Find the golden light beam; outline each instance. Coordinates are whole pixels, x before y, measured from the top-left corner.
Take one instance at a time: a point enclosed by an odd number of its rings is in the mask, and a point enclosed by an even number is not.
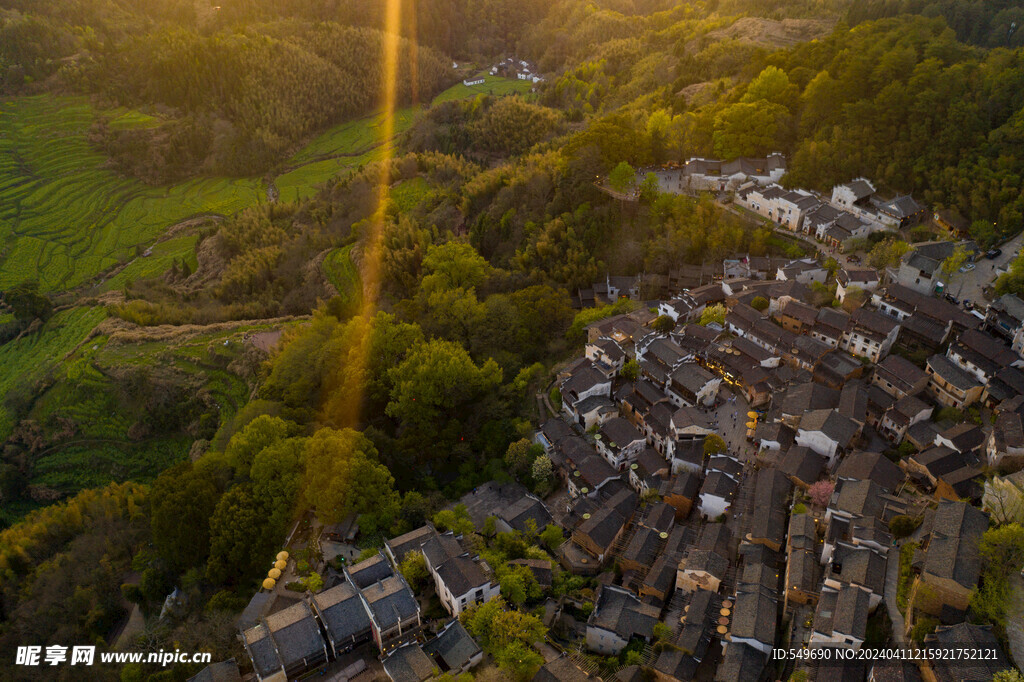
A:
[[[380,99],[381,123],[378,128],[379,156],[378,162],[380,170],[376,190],[375,209],[363,237],[360,275],[363,293],[354,336],[352,352],[344,370],[352,380],[344,382],[349,395],[345,402],[347,414],[334,416],[339,425],[355,427],[359,426],[368,373],[373,331],[373,320],[376,313],[381,284],[382,243],[386,209],[389,200],[391,177],[391,162],[395,155],[394,143],[395,115],[399,91],[398,74],[401,44],[402,0],[386,0],[382,44],[383,73]],[[411,52],[409,62],[414,64],[417,56]],[[415,36],[410,35],[410,43],[415,43]]]

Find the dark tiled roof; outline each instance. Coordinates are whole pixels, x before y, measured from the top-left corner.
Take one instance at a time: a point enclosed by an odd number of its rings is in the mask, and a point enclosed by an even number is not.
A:
[[[886,558],[867,547],[848,545],[844,543],[839,543],[834,550],[830,573],[830,577],[834,578],[843,583],[862,586],[879,595],[883,594],[886,570]]]
[[[889,354],[876,367],[876,374],[904,392],[910,391],[913,386],[926,377],[927,373],[908,360],[898,355]]]
[[[923,570],[939,577],[953,580],[967,589],[971,589],[977,585],[981,567],[981,559],[978,552],[978,543],[988,527],[988,516],[979,510],[963,502],[943,501],[935,512],[931,539],[927,549]]]
[[[775,639],[778,607],[775,600],[765,595],[759,589],[747,592],[738,592],[735,597],[731,628],[731,634],[733,638],[750,638],[770,646],[774,645]]]
[[[240,682],[241,678],[238,666],[234,658],[211,664],[204,668],[194,676],[188,679],[187,682]]]
[[[434,663],[418,644],[414,642],[405,644],[390,652],[382,661],[383,667],[390,678],[395,682],[422,682],[433,675]]]
[[[985,439],[985,435],[981,428],[971,423],[963,422],[943,431],[939,434],[942,438],[952,443],[954,448],[959,452],[963,453],[973,450],[981,445]]]
[[[421,546],[429,538],[435,535],[436,531],[431,526],[423,526],[419,528],[392,539],[386,541],[386,545],[390,548],[392,553],[397,561],[401,562],[407,553],[414,550],[420,550]]]
[[[390,563],[382,554],[379,553],[371,557],[351,566],[347,570],[352,582],[360,589],[394,574]]]
[[[717,669],[715,677],[715,682],[755,681],[760,679],[767,663],[767,659],[765,654],[751,646],[741,642],[729,643],[722,660]]]
[[[955,653],[949,656],[935,656],[933,665],[939,680],[976,681],[984,682],[991,679],[996,672],[1007,669],[1011,667],[996,637],[992,632],[991,625],[978,625],[961,623],[956,625],[937,627],[934,633],[924,637],[924,647],[928,649],[950,649],[955,652],[970,649],[977,651],[996,651],[995,657],[976,660],[963,658]]]
[[[330,637],[335,644],[344,643],[369,631],[371,627],[370,620],[357,591],[351,583],[343,582],[338,585],[313,596],[313,602]]]
[[[418,611],[418,604],[414,595],[406,583],[397,575],[365,588],[362,592],[364,598],[368,604],[380,629],[385,630],[396,625],[399,621],[414,617]]]
[[[809,484],[817,481],[824,470],[826,459],[807,447],[794,445],[788,450],[779,463],[779,471],[800,481]]]
[[[608,508],[602,508],[595,512],[589,519],[585,519],[576,530],[582,534],[586,535],[600,548],[607,549],[625,524],[625,518],[614,509]]]
[[[479,646],[458,620],[453,620],[433,639],[423,646],[423,651],[427,654],[443,661],[444,666],[437,666],[443,670],[457,670],[462,668],[475,656],[482,651]]]
[[[599,590],[595,607],[588,622],[588,626],[593,626],[616,633],[624,639],[629,640],[634,636],[651,637],[654,625],[660,620],[660,609],[641,603],[639,599],[627,590],[612,586],[602,586]]]
[[[701,488],[700,494],[705,494],[730,499],[734,496],[737,488],[737,484],[733,479],[721,472],[716,471],[709,473]]]
[[[894,492],[904,477],[903,471],[894,463],[881,454],[876,452],[854,451],[841,462],[836,474],[838,478],[864,481],[871,480],[887,492]]]
[[[323,654],[324,643],[316,620],[312,613],[308,604],[304,602],[300,602],[265,618],[265,623],[271,632],[281,659],[287,669],[301,660],[314,658],[319,654]]]
[[[821,595],[814,617],[814,629],[830,637],[835,633],[861,640],[865,640],[869,601],[869,594],[856,587],[842,587],[839,591],[825,590]]]
[[[807,413],[801,419],[799,430],[806,432],[820,432],[833,441],[837,443],[840,448],[848,447],[858,432],[860,427],[857,423],[833,410],[826,409],[824,410],[814,410]]]

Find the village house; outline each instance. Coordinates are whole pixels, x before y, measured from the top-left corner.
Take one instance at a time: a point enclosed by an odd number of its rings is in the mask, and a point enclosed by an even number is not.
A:
[[[850,315],[843,310],[825,307],[819,310],[814,323],[809,333],[812,338],[821,342],[832,348],[837,348],[843,338],[850,323]]]
[[[855,355],[868,358],[875,364],[887,354],[896,340],[900,326],[896,321],[889,317],[876,311],[865,308],[859,308],[851,315],[851,324],[847,329],[839,347]]]
[[[627,356],[617,342],[610,338],[602,338],[595,342],[587,344],[585,348],[585,357],[592,362],[595,368],[607,378],[612,378],[617,375],[622,368]]]
[[[331,588],[313,595],[310,604],[317,617],[324,627],[332,657],[336,657],[371,639],[371,623],[357,589],[349,582],[343,582]]]
[[[606,398],[610,403],[611,387],[611,379],[602,374],[596,367],[589,365],[582,368],[562,382],[559,388],[562,399],[562,410],[585,428],[589,428],[593,426],[585,417],[584,402],[587,398]]]
[[[781,471],[773,468],[758,469],[755,480],[754,507],[757,511],[752,518],[750,531],[745,538],[747,542],[763,545],[776,552],[781,551],[784,547],[786,532],[786,525],[790,496],[792,492],[792,484]]]
[[[855,269],[847,267],[839,270],[836,276],[837,286],[836,296],[840,302],[844,302],[847,294],[852,290],[858,290],[872,293],[879,285],[879,276],[877,271],[871,268],[859,268]]]
[[[817,481],[824,473],[827,462],[825,457],[805,446],[793,445],[786,452],[778,462],[778,471],[787,476],[793,484],[805,489]]]
[[[567,476],[568,491],[571,498],[594,496],[606,485],[620,478],[620,473],[614,468],[602,457],[596,454],[590,454],[577,461],[573,461],[574,466],[571,474]],[[589,445],[585,448],[590,450]]]
[[[413,641],[403,644],[390,651],[382,657],[381,663],[385,673],[392,682],[423,682],[432,676],[435,667],[434,663],[417,642]]]
[[[809,641],[810,648],[830,646],[858,650],[865,642],[870,599],[868,593],[856,587],[844,586],[837,590],[824,589],[817,604],[813,621],[813,628]]]
[[[1009,669],[1012,667],[992,630],[992,626],[963,623],[952,625],[939,625],[933,633],[924,636],[923,648],[929,650],[928,656],[924,661],[924,674],[928,676],[926,679],[938,682],[959,682],[963,680],[991,680],[997,672]],[[978,661],[953,653],[966,650],[986,651],[986,656]]]
[[[985,328],[1009,343],[1016,354],[1021,355],[1021,345],[1024,341],[1024,335],[1022,331],[1024,327],[1024,302],[1014,294],[1004,294],[991,303],[987,308],[984,324]]]
[[[252,662],[257,679],[264,680],[296,677],[327,663],[328,652],[316,619],[306,601],[300,601],[280,611],[263,617],[257,624],[241,633],[242,643]]]
[[[483,658],[482,650],[458,619],[454,619],[442,628],[434,638],[425,643],[422,647],[423,652],[430,657],[442,675],[446,674],[456,677],[469,671],[481,662]]]
[[[643,603],[630,591],[613,585],[602,585],[599,589],[593,612],[587,622],[586,633],[586,645],[589,650],[601,655],[610,656],[618,655],[634,637],[649,641],[652,637],[654,625],[660,621],[660,609]]]
[[[603,563],[607,556],[609,550],[620,536],[625,528],[627,521],[615,508],[603,507],[594,512],[585,514],[583,522],[572,532],[572,542],[595,558],[598,564]]]
[[[870,205],[870,199],[875,193],[875,188],[869,180],[861,177],[847,183],[838,185],[833,188],[831,199],[831,203],[835,206],[846,208],[851,208],[855,206],[866,207]]]
[[[948,241],[919,244],[903,256],[896,275],[896,281],[901,285],[921,294],[930,295],[941,281],[942,274],[941,269],[943,262],[953,254],[956,244]]]
[[[817,520],[808,513],[791,514],[787,535],[784,607],[788,608],[790,603],[797,604],[814,604],[818,601],[820,567],[818,561],[818,537]]]
[[[980,383],[974,375],[961,368],[947,357],[942,355],[932,355],[927,361],[926,371],[929,376],[928,391],[941,405],[962,409],[974,404],[981,398],[984,386]]]
[[[982,475],[979,458],[975,452],[960,452],[945,445],[936,445],[922,450],[906,458],[902,463],[909,473],[922,475],[932,488],[937,499],[957,500],[962,498],[975,499],[981,496],[981,488],[977,481]]]
[[[778,613],[778,603],[774,594],[758,585],[748,585],[740,582],[735,595],[730,634],[729,647],[739,644],[745,644],[769,656],[774,648]]]
[[[777,185],[771,185],[763,189],[756,186],[750,186],[737,193],[737,204],[749,209],[775,223],[792,231],[797,231],[800,227],[806,212],[820,203],[817,198],[804,190],[787,190]]]
[[[1000,369],[1021,361],[1019,357],[1008,347],[995,338],[983,332],[973,329],[963,331],[949,347],[946,356],[959,367],[973,375],[981,384],[987,384]]]
[[[909,395],[895,402],[886,412],[878,424],[877,429],[881,435],[894,443],[899,443],[904,437],[909,428],[915,424],[931,418],[934,408],[913,395]]]
[[[622,471],[643,450],[646,443],[645,436],[628,421],[620,417],[616,417],[609,420],[599,427],[596,442],[597,450],[613,468]]]
[[[824,573],[824,587],[839,591],[845,587],[854,587],[868,594],[868,610],[873,611],[882,600],[884,592],[886,568],[886,555],[862,544],[852,544],[844,542],[837,542],[832,552],[831,560]]]
[[[825,354],[813,368],[813,380],[827,386],[838,389],[850,381],[859,378],[864,375],[865,365],[847,353],[837,349]]]
[[[904,473],[898,466],[879,452],[868,452],[856,450],[845,457],[836,471],[836,477],[838,481],[871,481],[883,491],[889,493],[895,493],[904,479]]]
[[[839,454],[849,450],[860,433],[861,425],[833,410],[824,409],[807,412],[802,416],[795,440],[796,444],[807,447],[827,459],[829,468],[834,465]]]
[[[676,407],[701,405],[706,406],[711,406],[715,403],[722,380],[696,363],[686,363],[679,366],[672,372],[670,380],[666,388],[666,392],[670,400]]]
[[[977,586],[981,570],[981,560],[977,547],[988,526],[988,515],[962,501],[942,501],[935,512],[930,533],[925,538],[918,552],[923,556],[920,573],[915,579],[910,598],[912,608],[935,616],[948,623],[959,622],[968,607],[972,590]]]
[[[992,429],[985,443],[985,455],[988,465],[992,467],[999,466],[1005,458],[1014,463],[1024,463],[1024,415],[1021,411],[1024,401],[1018,399],[1016,409],[1003,409],[998,412]]]
[[[872,202],[877,211],[880,221],[894,228],[902,229],[920,223],[927,211],[909,195],[899,195],[889,200],[881,200]]]
[[[738,680],[757,680],[761,678],[767,664],[768,656],[760,649],[745,643],[729,642],[724,645],[725,649],[722,660],[718,667],[714,678],[715,682],[734,682]]]
[[[929,374],[901,356],[889,354],[877,364],[872,375],[872,383],[880,387],[887,393],[897,399],[903,398],[909,395],[917,395],[926,389],[929,379]]]
[[[813,282],[824,283],[828,275],[828,271],[813,258],[805,258],[792,261],[784,266],[780,267],[777,271],[776,278],[781,281],[795,281],[807,285]]]
[[[665,647],[652,665],[658,680],[688,680],[693,679],[701,662],[708,653],[712,640],[712,636],[718,616],[715,593],[705,590],[699,590],[694,594],[682,619],[682,626],[671,647]]]

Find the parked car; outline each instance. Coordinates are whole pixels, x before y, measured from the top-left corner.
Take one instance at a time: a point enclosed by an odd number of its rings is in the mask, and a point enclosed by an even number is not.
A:
[[[990,260],[993,260],[999,257],[1002,253],[1001,249],[997,248],[990,250],[986,252],[985,257]]]
[[[977,267],[972,263],[966,263],[959,268],[959,272],[964,273],[974,270]]]

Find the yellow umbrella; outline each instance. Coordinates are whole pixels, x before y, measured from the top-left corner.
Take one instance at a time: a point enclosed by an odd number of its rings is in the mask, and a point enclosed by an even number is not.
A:
[[[275,562],[274,567],[275,568],[283,572],[287,566],[287,562],[284,560],[277,560],[279,561]]]
[[[286,561],[289,557],[289,555],[287,551],[282,551],[277,554],[276,559],[278,560],[282,560]]]
[[[276,568],[271,568],[268,573],[268,578],[275,580],[279,579],[281,575],[281,571]]]
[[[749,429],[753,429],[756,428],[757,424],[755,421],[751,421],[746,423],[746,427]]]
[[[759,416],[757,412],[753,411],[748,411],[747,416],[751,419],[757,419],[758,417]]]
[[[271,590],[275,588],[276,582],[274,579],[268,577],[264,580],[262,585],[264,589]]]

